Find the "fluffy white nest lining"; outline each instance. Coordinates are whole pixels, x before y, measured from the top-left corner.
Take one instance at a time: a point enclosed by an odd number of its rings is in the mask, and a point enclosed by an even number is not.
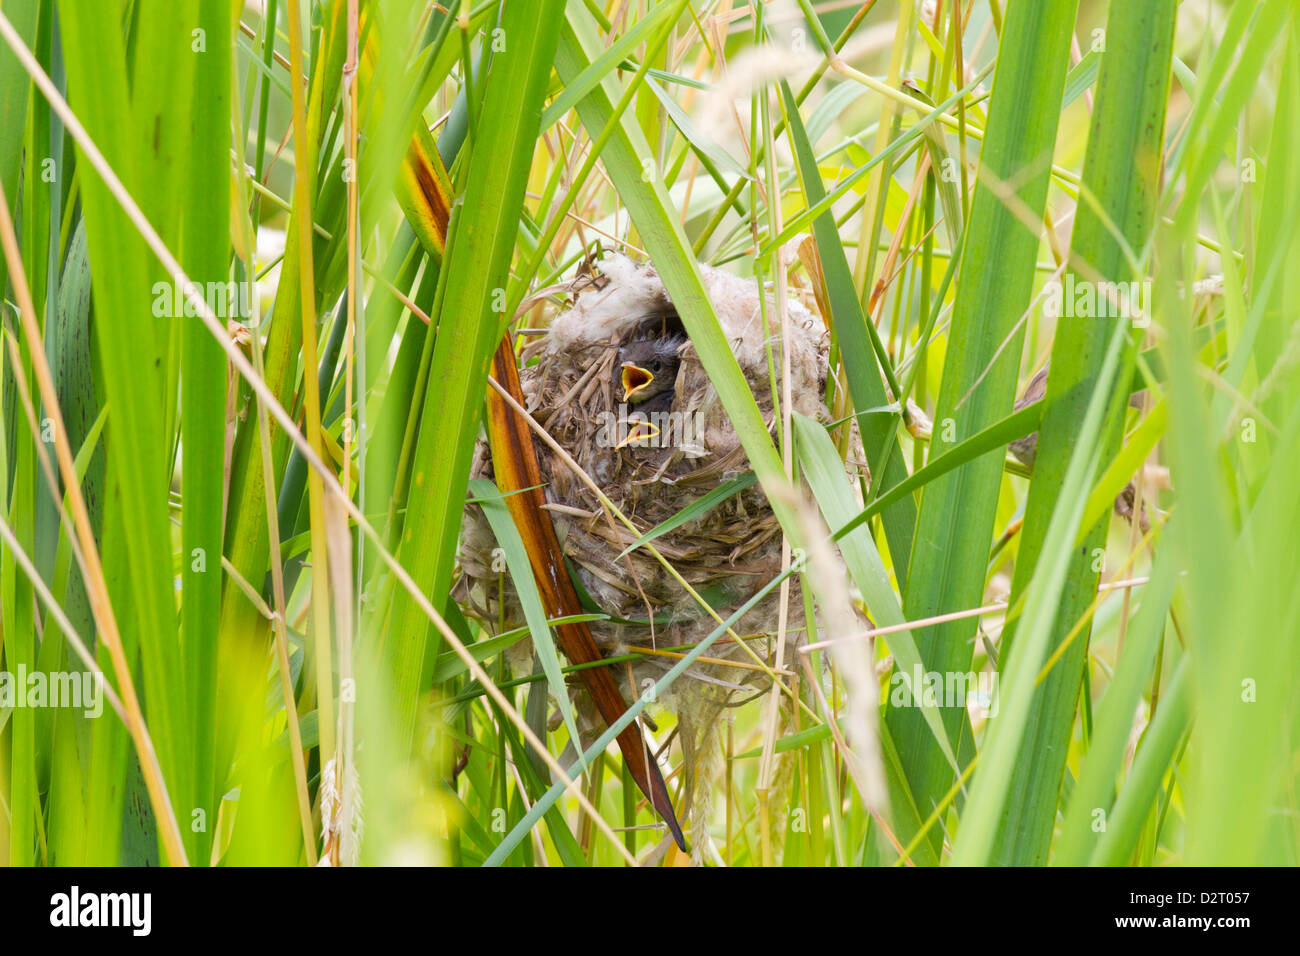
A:
[[[750,470],[747,457],[691,342],[683,340],[668,426],[656,442],[615,447],[627,431],[630,408],[622,403],[617,371],[617,349],[634,340],[682,333],[682,324],[654,267],[611,254],[568,284],[570,306],[555,317],[545,335],[524,348],[521,384],[529,412],[642,533],[651,529],[723,483]],[[542,442],[534,442],[557,534],[582,586],[602,612],[623,620],[591,622],[592,634],[607,655],[626,653],[629,647],[670,647],[698,643],[717,624],[644,547],[615,560],[637,537],[609,516],[586,483]],[[725,618],[781,570],[781,533],[765,497],[756,482],[704,515],[655,539],[654,546]],[[702,265],[703,279],[720,323],[770,430],[775,428],[769,358],[780,376],[783,326],[773,296],[767,292],[766,325],[757,283]],[[762,671],[697,662],[660,702],[678,713],[688,770],[698,771],[687,814],[696,825],[708,821],[697,779],[713,777],[717,755],[717,723],[723,707],[768,684]],[[513,628],[523,621],[513,587],[506,581],[504,616],[498,604],[498,577],[491,558],[496,542],[480,509],[467,507],[459,552],[463,576],[456,596],[472,615]],[[793,409],[811,418],[826,421],[827,336],[822,321],[792,299],[786,305]],[[773,635],[749,644],[760,658],[771,661],[780,598],[774,591],[734,626],[739,635]],[[658,678],[676,661],[649,656],[626,670],[629,700],[647,677]],[[748,662],[752,660],[735,642],[718,642],[706,656]],[[476,449],[474,477],[494,477],[486,439]],[[531,647],[526,640],[511,649],[515,670],[530,671]],[[791,580],[791,622],[802,620],[799,585]],[[580,714],[595,715],[579,690],[575,694]]]

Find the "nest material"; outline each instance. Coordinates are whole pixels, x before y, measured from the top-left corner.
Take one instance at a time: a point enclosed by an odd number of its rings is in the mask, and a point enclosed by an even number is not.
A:
[[[726,481],[750,470],[746,454],[655,269],[615,254],[569,284],[572,305],[555,318],[545,336],[525,347],[521,383],[528,411],[639,530],[636,535],[608,515],[588,485],[541,441],[534,442],[558,538],[580,581],[601,611],[621,620],[591,622],[592,635],[607,654],[624,653],[629,646],[658,647],[695,644],[715,628],[716,623],[644,547],[615,560],[638,536],[673,516]],[[784,344],[774,297],[767,295],[766,323],[756,283],[701,266],[706,288],[723,330],[770,431],[774,426],[769,356],[779,377],[782,344],[788,349],[794,410],[820,421],[830,420],[823,402],[827,372],[827,338],[823,323],[796,301],[787,302],[789,339]],[[781,570],[781,528],[758,484],[751,485],[702,516],[655,539],[653,545],[724,618]],[[655,441],[618,445],[635,423],[636,409],[622,403],[617,371],[617,349],[635,340],[683,336],[670,413]],[[683,745],[691,766],[691,751],[717,743],[707,732],[735,692],[767,684],[762,671],[696,663],[665,700],[683,719]],[[490,559],[495,540],[477,505],[466,508],[460,555],[463,577],[458,598],[475,616],[517,627],[523,617],[512,588],[506,585],[504,615],[498,605],[498,576]],[[779,597],[775,591],[736,624],[739,635],[775,634]],[[674,661],[650,656],[629,673],[639,691],[645,677],[659,677]],[[480,440],[473,467],[474,477],[493,477],[488,442]],[[741,661],[750,659],[741,647],[720,641],[706,656]],[[512,659],[522,665],[531,655],[524,641]],[[791,607],[800,608],[798,582],[791,580]],[[750,644],[762,659],[772,658],[766,643]]]
[[[574,305],[556,317],[546,335],[526,348],[520,380],[529,412],[642,533],[665,521],[722,483],[749,470],[749,461],[690,341],[683,340],[670,415],[655,441],[615,447],[635,422],[636,410],[621,403],[616,371],[617,348],[639,338],[682,334],[682,325],[653,267],[613,255],[598,264],[599,273],[574,280]],[[645,548],[614,560],[637,536],[607,516],[592,489],[545,445],[537,441],[539,464],[559,538],[584,587],[604,612],[631,621],[671,615],[667,627],[596,621],[590,626],[597,641],[611,651],[632,643],[693,644],[716,625]],[[781,530],[760,488],[755,483],[699,518],[655,539],[654,546],[696,590],[708,590],[719,613],[739,605],[781,570]],[[723,329],[770,429],[773,421],[769,356],[756,283],[702,266],[705,283]],[[788,305],[793,406],[800,413],[826,422],[829,416],[822,402],[827,372],[827,345],[822,322],[793,300]],[[494,621],[497,576],[489,556],[495,542],[476,506],[468,508],[460,553],[471,609]],[[768,339],[779,371],[781,340],[775,303],[767,296]],[[757,607],[740,623],[751,633],[775,629],[775,616]],[[484,439],[476,448],[473,475],[492,478],[491,454]],[[522,620],[517,603],[508,598],[505,618],[510,623]]]

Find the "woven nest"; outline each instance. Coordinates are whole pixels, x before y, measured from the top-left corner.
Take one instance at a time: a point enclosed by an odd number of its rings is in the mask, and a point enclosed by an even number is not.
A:
[[[717,624],[644,547],[617,558],[635,539],[750,467],[746,454],[654,267],[615,254],[584,271],[565,288],[570,306],[555,317],[546,334],[523,349],[521,384],[528,411],[638,530],[635,534],[609,515],[583,478],[541,441],[534,442],[556,532],[582,586],[602,612],[622,620],[591,622],[592,635],[607,654],[698,643]],[[702,516],[655,539],[653,545],[724,618],[781,571],[781,528],[756,482]],[[770,431],[774,424],[769,358],[781,369],[781,325],[773,297],[767,294],[766,321],[755,282],[701,266],[705,285],[723,330]],[[680,360],[668,414],[651,419],[662,428],[650,441],[625,441],[637,426],[638,408],[623,403],[617,368],[620,347],[648,339],[670,342]],[[722,706],[741,691],[767,685],[761,670],[696,663],[674,686],[665,703],[679,714],[688,764],[703,746]],[[522,624],[522,611],[507,581],[503,616],[491,554],[496,542],[478,506],[466,509],[460,554],[463,576],[457,596],[471,615],[512,627]],[[793,409],[820,421],[830,419],[823,402],[827,372],[827,338],[823,323],[795,300],[787,302],[787,323]],[[774,591],[734,626],[743,637],[776,633],[779,595]],[[639,690],[646,677],[658,677],[676,661],[649,656],[628,674]],[[718,642],[705,656],[747,662],[753,659],[734,642]],[[475,449],[474,477],[494,477],[486,439]],[[512,664],[527,670],[531,650],[524,641],[513,649]],[[763,639],[749,645],[760,658],[771,661],[771,649]],[[792,578],[791,605],[798,621],[799,587]]]
[[[556,317],[545,335],[524,349],[521,384],[529,412],[641,533],[650,530],[725,482],[750,470],[745,452],[654,268],[612,255],[569,284],[572,306]],[[604,613],[626,620],[671,619],[665,626],[592,622],[595,640],[610,651],[654,640],[659,646],[697,642],[717,625],[644,547],[614,560],[638,536],[605,514],[597,495],[566,463],[538,440],[539,463],[558,536],[585,589]],[[751,485],[702,516],[655,539],[654,546],[694,588],[715,597],[714,608],[725,615],[781,571],[780,527],[757,483]],[[774,426],[768,345],[779,370],[781,337],[774,300],[768,295],[766,337],[757,284],[708,267],[700,267],[717,316],[770,430]],[[654,439],[617,446],[637,426],[638,410],[622,402],[616,367],[618,348],[634,340],[682,337],[670,412],[652,420],[663,426]],[[803,414],[826,422],[827,347],[824,325],[799,303],[787,303],[793,407]],[[477,506],[467,508],[461,551],[464,603],[483,620],[499,621],[496,597],[498,576],[489,560],[495,541]],[[775,601],[758,605],[739,624],[750,633],[775,630]],[[486,439],[479,442],[473,466],[474,477],[494,477]],[[507,592],[506,622],[512,626],[523,621],[517,601]]]

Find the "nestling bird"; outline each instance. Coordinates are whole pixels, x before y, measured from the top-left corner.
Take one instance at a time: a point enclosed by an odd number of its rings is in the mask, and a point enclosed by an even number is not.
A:
[[[626,436],[616,447],[620,448],[655,438],[662,431],[655,421],[655,416],[669,412],[673,401],[675,384],[680,363],[679,349],[685,342],[684,336],[673,336],[643,339],[629,343],[619,350],[617,361],[623,402],[634,406],[635,410],[626,418],[630,426]]]
[[[670,336],[665,338],[644,339],[629,343],[619,350],[617,361],[620,383],[623,389],[622,402],[639,405],[665,393],[672,393],[680,364],[679,348],[686,342],[682,336]]]
[[[662,433],[660,424],[670,412],[674,395],[673,390],[668,390],[635,405],[625,419],[628,425],[626,436],[614,446],[620,448],[654,439]]]

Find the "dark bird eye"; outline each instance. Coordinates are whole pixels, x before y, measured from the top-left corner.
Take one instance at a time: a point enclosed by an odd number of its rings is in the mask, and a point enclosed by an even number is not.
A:
[[[650,367],[653,372],[658,373],[661,369],[661,363],[657,358],[650,363]]]

